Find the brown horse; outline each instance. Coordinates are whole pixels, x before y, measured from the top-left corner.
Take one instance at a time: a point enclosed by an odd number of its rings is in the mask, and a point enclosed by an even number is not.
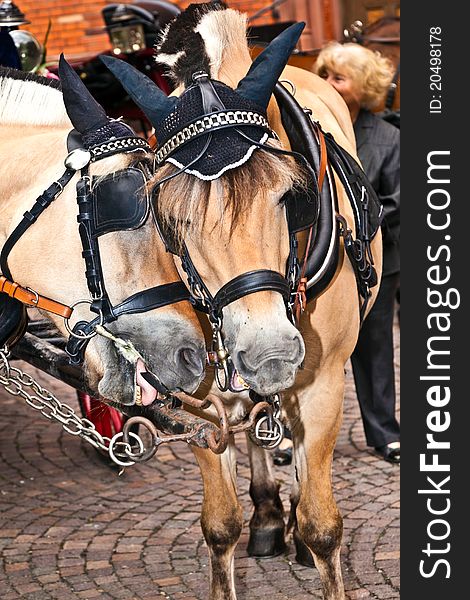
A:
[[[296,531],[313,555],[327,600],[344,600],[340,558],[342,520],[333,496],[331,476],[333,451],[342,416],[345,362],[353,351],[359,331],[359,304],[354,271],[341,246],[336,272],[327,288],[304,311],[296,329],[288,318],[282,296],[268,286],[254,293],[237,297],[223,308],[223,330],[225,345],[239,374],[252,389],[263,396],[283,391],[283,411],[293,435],[296,473],[295,506]],[[206,297],[248,271],[284,273],[289,251],[289,234],[283,197],[291,188],[306,186],[303,172],[289,156],[250,148],[232,169],[219,171],[215,177],[203,169],[212,161],[221,167],[234,142],[227,138],[224,144],[209,141],[202,161],[187,151],[192,164],[177,154],[162,165],[150,187],[159,190],[156,206],[165,239],[178,248],[185,247],[207,290]],[[246,40],[246,20],[242,13],[209,5],[193,5],[170,25],[160,45],[157,59],[166,64],[177,82],[176,99],[165,102],[146,81],[117,62],[105,61],[156,124],[157,138],[164,132],[162,123],[177,122],[183,110],[191,111],[195,119],[198,115],[196,101],[183,104],[183,98],[196,98],[197,78],[208,72],[217,92],[232,98],[234,88],[243,99],[264,96],[267,104],[274,85],[291,49],[285,38],[279,43],[287,54],[282,65],[272,59],[269,48],[252,64]],[[237,498],[235,454],[232,447],[219,457],[206,450],[194,450],[205,482],[201,524],[209,550],[211,567],[210,600],[235,600],[233,555],[243,526],[242,511]],[[280,78],[290,80],[300,106],[309,108],[324,130],[332,133],[340,145],[355,155],[354,133],[346,105],[331,87],[314,74],[287,66]],[[251,492],[256,511],[251,523],[252,534],[260,537],[285,530],[276,484],[263,450],[251,448],[253,475]],[[271,97],[267,111],[270,126],[281,141],[270,140],[271,147],[289,149],[289,142],[275,98]],[[224,401],[230,409],[230,419],[237,420],[251,403],[246,392],[239,394],[224,394]],[[352,210],[340,181],[336,180],[339,211],[353,231],[355,226]],[[381,268],[381,240],[378,234],[371,245],[379,277]],[[261,78],[272,78],[271,87],[263,88]],[[212,94],[206,104],[217,107],[218,99]],[[175,261],[182,277],[187,277],[179,258]],[[305,235],[300,235],[300,246],[305,246]]]
[[[64,160],[68,152],[66,144],[68,132],[74,128],[65,109],[63,94],[51,80],[3,69],[0,76],[0,248],[7,239],[40,194],[64,173]],[[90,298],[82,255],[82,246],[77,223],[76,185],[78,172],[59,196],[15,244],[8,258],[8,266],[16,283],[34,290],[38,294],[69,306],[81,300]],[[197,388],[204,371],[205,346],[201,328],[188,301],[139,314],[126,314],[108,326],[112,332],[133,342],[149,370],[157,374],[168,388],[192,391]],[[113,231],[101,237],[100,245],[102,269],[110,299],[116,305],[135,293],[179,279],[172,260],[166,252],[151,220],[147,218],[140,228],[128,231]],[[86,351],[84,366],[90,387],[98,394],[116,403],[133,404],[139,386],[141,398],[153,392],[140,376],[143,366],[139,361],[127,361],[109,339],[97,336],[90,341]],[[90,164],[90,176],[104,176],[134,165],[153,165],[153,154],[148,150],[129,153],[119,152]],[[74,88],[69,91],[75,111],[82,112],[83,119],[103,118],[106,127],[108,121],[102,110],[84,90],[80,105],[81,88]],[[88,310],[88,304],[77,305],[71,319],[90,321],[97,316]],[[67,338],[68,334],[62,318],[50,313],[44,313]]]

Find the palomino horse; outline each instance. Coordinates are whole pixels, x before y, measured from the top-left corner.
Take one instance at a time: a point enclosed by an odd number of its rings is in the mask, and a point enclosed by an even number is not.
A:
[[[64,160],[67,155],[67,135],[74,127],[90,141],[87,148],[93,155],[99,143],[110,152],[89,165],[89,175],[79,181],[109,181],[108,174],[120,173],[125,182],[128,167],[134,165],[132,175],[142,189],[147,177],[145,169],[153,165],[153,155],[147,145],[122,123],[109,120],[102,109],[87,92],[77,75],[62,60],[61,73],[64,97],[57,82],[17,71],[0,70],[0,247],[4,247],[2,254],[2,290],[26,294],[31,288],[32,304],[46,296],[44,307],[49,308],[48,298],[70,307],[78,301],[86,300],[75,307],[72,320],[90,321],[97,316],[88,310],[92,277],[100,278],[95,264],[86,263],[82,257],[94,247],[92,241],[81,239],[77,222],[77,172],[66,186],[63,181],[50,187],[58,197],[18,239],[6,257],[4,241],[15,238],[15,230],[41,193],[64,173]],[[90,388],[118,405],[132,405],[137,397],[144,405],[153,402],[156,392],[141,375],[146,368],[156,374],[167,388],[195,391],[204,373],[205,346],[201,328],[189,302],[164,303],[157,311],[159,286],[179,280],[173,262],[166,252],[149,215],[148,203],[134,183],[132,198],[103,197],[103,202],[134,202],[130,209],[133,215],[139,208],[140,222],[117,226],[113,222],[100,238],[98,259],[101,263],[101,282],[114,309],[127,298],[133,310],[124,310],[117,320],[109,319],[109,328],[114,334],[132,341],[140,358],[128,361],[112,342],[104,337],[93,337],[86,350],[84,367]],[[64,319],[55,314],[45,312],[60,331],[68,338]],[[143,300],[145,312],[141,311],[133,297],[136,292],[138,301]],[[83,147],[75,157],[89,154]],[[21,284],[16,291],[11,281]],[[115,189],[112,175],[110,190]],[[83,228],[82,237],[88,235]]]
[[[252,64],[246,40],[246,19],[241,13],[209,3],[193,5],[170,24],[158,48],[158,60],[167,65],[178,86],[173,97],[167,98],[133,69],[114,59],[104,60],[153,122],[159,144],[156,155],[160,167],[149,187],[154,189],[159,225],[167,245],[178,257],[175,264],[195,296],[208,308],[215,336],[225,336],[221,349],[228,351],[237,371],[254,394],[266,396],[283,391],[283,408],[293,435],[296,473],[295,508],[296,532],[312,553],[322,581],[325,600],[344,600],[340,558],[342,520],[333,496],[331,476],[333,451],[342,416],[345,363],[355,347],[361,320],[354,270],[341,245],[336,270],[327,288],[304,310],[296,329],[287,315],[283,299],[286,264],[292,257],[288,222],[293,193],[308,193],[304,167],[276,149],[289,148],[289,139],[272,92],[278,78],[290,80],[297,99],[346,150],[355,154],[354,134],[346,105],[334,90],[314,74],[284,66],[303,28],[299,24],[283,32]],[[218,456],[204,450],[195,450],[205,483],[201,522],[211,561],[210,600],[235,600],[233,555],[244,521],[236,490],[236,470],[233,448]],[[251,491],[256,506],[250,529],[258,538],[285,531],[278,491],[263,450],[251,450],[253,471]],[[340,180],[336,179],[338,210],[353,231],[354,215]],[[235,420],[250,402],[247,392],[223,396]],[[371,248],[379,274],[381,269],[381,234],[374,238]],[[264,115],[280,140],[272,139]],[[305,234],[299,236],[301,248],[306,246]]]

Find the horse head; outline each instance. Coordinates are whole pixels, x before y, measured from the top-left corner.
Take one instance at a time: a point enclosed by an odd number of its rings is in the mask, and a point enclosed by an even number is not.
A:
[[[20,173],[15,169],[15,181],[11,181],[7,165],[1,165],[5,178],[6,204],[2,207],[10,219],[1,222],[8,237],[24,211],[42,191],[64,171],[65,141],[71,122],[75,130],[69,138],[74,149],[66,160],[67,168],[82,160],[85,164],[75,164],[76,173],[60,195],[16,243],[7,261],[14,280],[75,309],[68,325],[58,317],[50,316],[56,325],[69,340],[67,347],[76,358],[84,353],[84,367],[90,387],[104,398],[120,405],[151,404],[157,395],[155,380],[168,390],[195,391],[204,375],[205,343],[201,328],[176,271],[173,261],[167,253],[153,223],[146,190],[147,180],[151,177],[154,157],[145,143],[124,123],[109,119],[68,64],[62,59],[60,69],[63,97],[67,115],[62,115],[60,127],[33,127],[18,141],[15,137],[15,124],[6,125],[12,164],[28,161],[29,169]],[[94,335],[95,327],[90,324],[103,325],[103,335]],[[60,95],[60,91],[47,88],[43,96]],[[41,82],[28,81],[29,88],[42,87]],[[34,97],[28,97],[34,107]],[[91,230],[87,221],[94,223]]]
[[[166,245],[177,257],[177,267],[193,294],[203,305],[209,314],[215,334],[220,333],[221,324],[226,347],[239,374],[252,389],[263,395],[273,394],[292,385],[305,351],[303,339],[286,312],[289,296],[289,262],[291,250],[285,203],[293,192],[306,187],[306,173],[291,155],[285,152],[267,120],[267,107],[274,87],[303,29],[303,24],[296,24],[283,32],[259,55],[235,89],[211,73],[211,61],[204,52],[198,57],[188,52],[189,40],[183,48],[173,46],[178,37],[171,27],[159,48],[161,56],[171,55],[172,74],[180,85],[180,96],[167,97],[145,77],[128,65],[107,57],[102,59],[152,121],[159,145],[156,154],[159,168],[151,184],[159,227]],[[196,21],[202,17],[196,6],[186,12]],[[196,31],[203,30],[204,13]]]

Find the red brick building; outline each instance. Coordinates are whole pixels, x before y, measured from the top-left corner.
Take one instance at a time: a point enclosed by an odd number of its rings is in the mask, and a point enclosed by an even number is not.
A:
[[[107,34],[87,35],[88,30],[102,26],[101,8],[113,0],[14,0],[32,23],[23,27],[33,33],[42,44],[50,18],[52,25],[48,46],[48,60],[54,60],[63,50],[70,59],[77,56],[96,54],[108,48],[109,44]],[[309,50],[320,47],[328,40],[341,38],[343,27],[358,17],[368,23],[385,14],[399,14],[400,1],[394,0],[287,0],[277,8],[280,20],[306,20],[307,26],[300,43],[300,49]],[[252,15],[270,4],[270,0],[228,0],[227,4],[231,7]],[[271,23],[273,19],[272,12],[268,11],[260,18],[256,19],[255,25]],[[198,0],[173,0],[181,9]],[[121,3],[133,3],[133,0],[121,0]]]
[[[53,60],[64,50],[68,56],[97,53],[108,47],[108,38],[106,34],[91,36],[86,35],[85,30],[103,25],[100,10],[107,2],[103,0],[14,0],[17,5],[31,23],[22,27],[35,35],[39,41],[43,43],[49,20],[51,20],[51,30],[47,47],[49,60]]]
[[[69,58],[82,55],[99,53],[109,47],[107,34],[87,35],[86,31],[103,25],[101,14],[101,8],[111,2],[104,0],[16,0],[14,1],[32,23],[23,27],[33,33],[42,44],[50,18],[52,26],[47,47],[49,60],[54,60],[63,50]],[[315,10],[312,14],[321,16],[321,22],[325,22],[326,40],[336,37],[331,17],[331,6],[337,4],[339,0],[302,0],[301,5],[316,5]],[[269,4],[269,0],[230,0],[228,6],[252,15]],[[289,4],[299,4],[298,0],[287,0],[285,4],[279,8],[281,19],[309,17],[309,11],[300,11],[298,16],[290,10]],[[257,25],[266,24],[272,22],[272,14],[270,10],[266,14],[256,20]],[[177,0],[173,2],[183,9],[190,4],[192,0]],[[309,40],[304,46],[312,47],[310,40],[310,33],[306,33],[305,38]],[[132,0],[121,0],[122,3],[132,3]],[[320,4],[324,10],[317,11]]]

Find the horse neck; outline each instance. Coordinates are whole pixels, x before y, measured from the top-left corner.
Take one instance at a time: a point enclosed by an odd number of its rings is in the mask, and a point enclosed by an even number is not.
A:
[[[67,129],[56,127],[47,126],[30,127],[25,134],[25,125],[0,125],[0,153],[4,158],[0,163],[0,196],[1,226],[7,228],[9,220],[29,207],[39,194],[64,172],[63,161],[67,153],[65,140]]]

